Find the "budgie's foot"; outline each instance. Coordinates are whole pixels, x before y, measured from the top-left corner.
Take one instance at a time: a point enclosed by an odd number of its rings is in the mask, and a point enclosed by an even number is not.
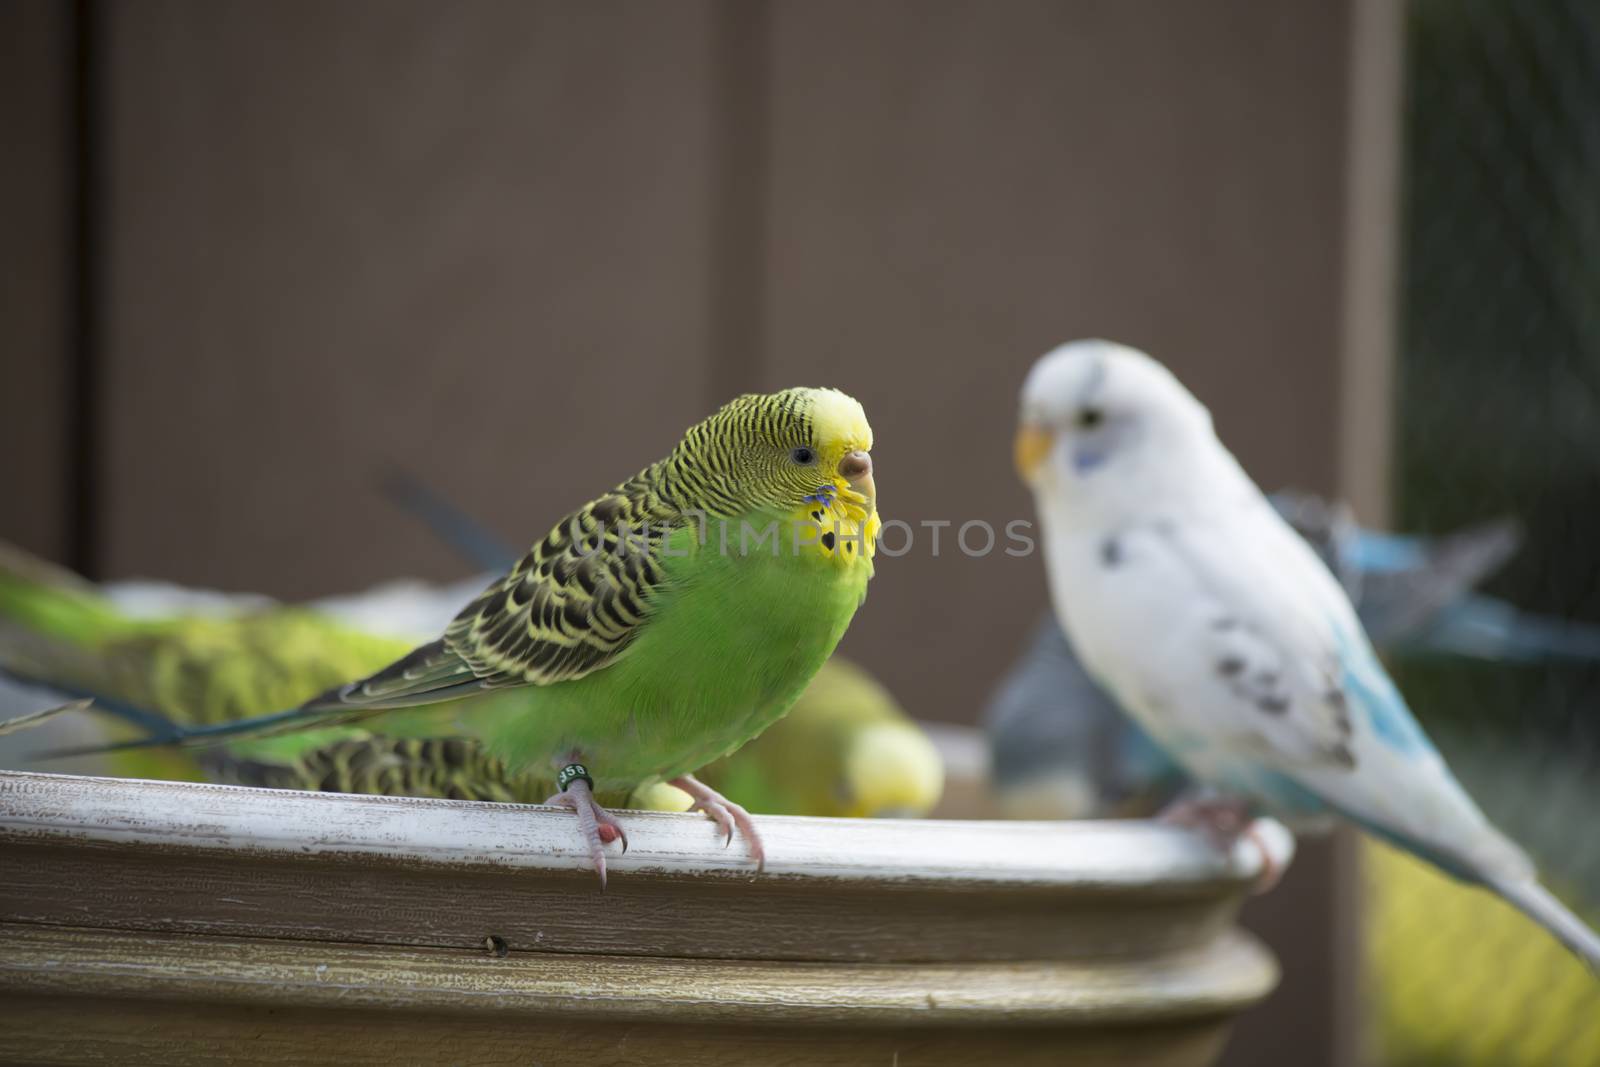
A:
[[[1277,885],[1286,869],[1286,864],[1277,857],[1281,849],[1270,843],[1258,829],[1259,820],[1248,802],[1236,797],[1217,795],[1200,795],[1180,798],[1164,809],[1157,817],[1159,821],[1193,830],[1203,835],[1220,851],[1229,854],[1240,839],[1249,839],[1257,848],[1262,858],[1262,869],[1250,891],[1256,895],[1266,893]]]
[[[668,783],[687,793],[694,801],[690,811],[701,811],[710,816],[725,833],[725,845],[731,844],[735,828],[741,833],[749,844],[751,856],[756,861],[758,873],[764,869],[764,848],[759,834],[747,810],[690,775],[684,775]]]
[[[592,782],[583,766],[575,763],[564,766],[556,779],[563,790],[544,801],[546,805],[565,807],[577,814],[580,831],[588,848],[594,868],[604,890],[607,877],[604,849],[604,844],[620,840],[626,853],[628,840],[619,822],[594,799]]]

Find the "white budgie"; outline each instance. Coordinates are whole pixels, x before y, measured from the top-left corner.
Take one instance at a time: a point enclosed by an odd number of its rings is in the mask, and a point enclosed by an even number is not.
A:
[[[1450,772],[1381,666],[1345,592],[1304,541],[1292,531],[1214,433],[1209,412],[1164,367],[1143,353],[1105,341],[1083,341],[1062,346],[1037,362],[1023,387],[1016,455],[1019,470],[1034,492],[1055,611],[1087,668],[1153,738],[1218,795],[1186,806],[1180,815],[1223,838],[1242,832],[1254,814],[1270,814],[1304,826],[1339,814],[1457,875],[1494,890],[1546,928],[1592,966],[1600,966],[1600,938],[1541,886],[1526,854],[1493,827]]]

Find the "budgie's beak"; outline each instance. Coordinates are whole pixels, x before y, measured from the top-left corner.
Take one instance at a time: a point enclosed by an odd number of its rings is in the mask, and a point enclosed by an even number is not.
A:
[[[869,501],[875,501],[876,495],[872,463],[870,454],[863,450],[854,450],[843,456],[838,465],[838,474],[845,479],[855,491],[863,495]]]
[[[1054,446],[1054,436],[1046,429],[1036,425],[1025,423],[1019,427],[1014,444],[1014,462],[1019,477],[1025,482],[1031,482],[1033,473],[1044,460]]]

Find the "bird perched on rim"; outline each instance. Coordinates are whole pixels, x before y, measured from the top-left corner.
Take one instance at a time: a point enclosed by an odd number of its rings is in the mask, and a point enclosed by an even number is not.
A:
[[[1141,352],[1102,340],[1064,344],[1034,365],[1023,387],[1015,453],[1018,470],[1035,495],[1053,606],[1088,671],[1158,743],[1218,794],[1178,802],[1166,817],[1202,829],[1220,842],[1248,833],[1252,817],[1264,812],[1301,825],[1340,815],[1467,881],[1482,884],[1521,909],[1594,967],[1600,965],[1600,938],[1541,886],[1528,856],[1493,827],[1450,772],[1381,666],[1345,592],[1305,541],[1286,524],[1214,433],[1210,413],[1165,367]]]
[[[571,514],[456,616],[442,635],[376,672],[284,712],[133,743],[197,745],[275,733],[364,723],[385,736],[472,737],[511,773],[553,769],[559,792],[546,802],[571,808],[602,885],[605,879],[604,844],[626,835],[594,796],[663,780],[683,790],[731,838],[737,828],[759,866],[765,857],[749,814],[694,778],[693,772],[759,734],[785,713],[836,646],[866,594],[879,523],[871,457],[872,433],[860,403],[835,389],[798,388],[739,397],[690,429],[668,455]]]
[[[95,700],[89,726],[126,720],[150,734],[237,720],[293,704],[346,678],[375,671],[448,625],[461,606],[492,579],[492,575],[439,585],[403,578],[361,592],[287,606],[257,594],[230,594],[146,580],[99,586],[0,541],[0,671]],[[854,817],[922,816],[938,802],[944,777],[940,754],[924,732],[870,673],[836,655],[822,666],[788,713],[763,735],[697,773],[702,781],[754,813]],[[386,737],[357,725],[281,734],[195,750],[149,749],[106,753],[108,765],[87,771],[125,776],[198,778],[272,788],[536,803],[549,794],[554,777],[547,768],[513,775],[472,737]],[[394,475],[386,484],[405,512],[422,519],[468,561],[494,573],[511,569],[519,556],[479,522],[418,481]],[[601,800],[636,809],[687,810],[692,798],[662,782]],[[51,698],[38,693],[14,709],[38,707]],[[16,728],[53,716],[17,719]]]
[[[912,817],[926,815],[943,795],[944,761],[930,738],[886,689],[864,669],[836,655],[823,664],[789,712],[769,729],[733,754],[703,768],[696,776],[743,806],[757,813],[841,817]],[[467,562],[490,571],[506,570],[516,558],[493,531],[424,483],[402,472],[390,472],[382,486],[397,507],[421,521]],[[319,605],[350,622],[387,623],[396,617],[424,620],[439,593],[397,583],[390,597],[379,591],[356,597],[324,601]],[[690,802],[682,792],[658,782],[637,788],[628,798],[626,807],[684,810]]]
[[[56,693],[19,694],[14,709],[0,696],[0,734],[18,732],[74,710],[90,711],[89,730],[134,726],[140,736],[237,720],[285,706],[349,677],[376,671],[443,627],[489,579],[435,586],[415,580],[389,581],[366,592],[286,606],[256,594],[229,594],[146,581],[100,587],[0,541],[0,676],[28,679],[89,700],[52,708]],[[704,782],[754,813],[854,817],[924,816],[940,799],[944,769],[936,747],[883,686],[866,671],[836,655],[823,664],[791,709],[768,731],[697,773]],[[354,725],[241,739],[204,749],[139,749],[105,753],[105,764],[83,772],[131,777],[197,779],[284,789],[537,803],[549,794],[554,778],[548,767],[513,775],[476,740],[468,737],[391,737]],[[662,782],[601,800],[634,809],[687,810],[692,798]]]
[[[1358,526],[1348,508],[1305,493],[1277,492],[1269,497],[1275,508],[1308,543],[1343,586],[1375,648],[1395,656],[1460,655],[1517,662],[1574,655],[1587,647],[1600,656],[1600,638],[1591,624],[1532,616],[1475,589],[1511,557],[1521,541],[1519,524],[1507,519],[1478,523],[1436,538],[1380,532]],[[1188,784],[1181,770],[1087,675],[1052,613],[1044,613],[1025,652],[1001,680],[985,711],[984,723],[990,746],[993,789],[1003,811],[1016,818],[1081,818],[1140,815],[1156,809]]]

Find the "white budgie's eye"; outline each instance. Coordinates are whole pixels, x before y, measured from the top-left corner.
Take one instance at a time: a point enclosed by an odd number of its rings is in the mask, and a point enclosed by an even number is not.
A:
[[[803,466],[811,466],[817,462],[817,456],[814,450],[808,447],[800,446],[791,450],[790,457],[795,464]]]
[[[1096,428],[1104,422],[1104,412],[1096,407],[1085,407],[1079,410],[1076,419],[1076,424],[1080,429],[1091,430]]]

